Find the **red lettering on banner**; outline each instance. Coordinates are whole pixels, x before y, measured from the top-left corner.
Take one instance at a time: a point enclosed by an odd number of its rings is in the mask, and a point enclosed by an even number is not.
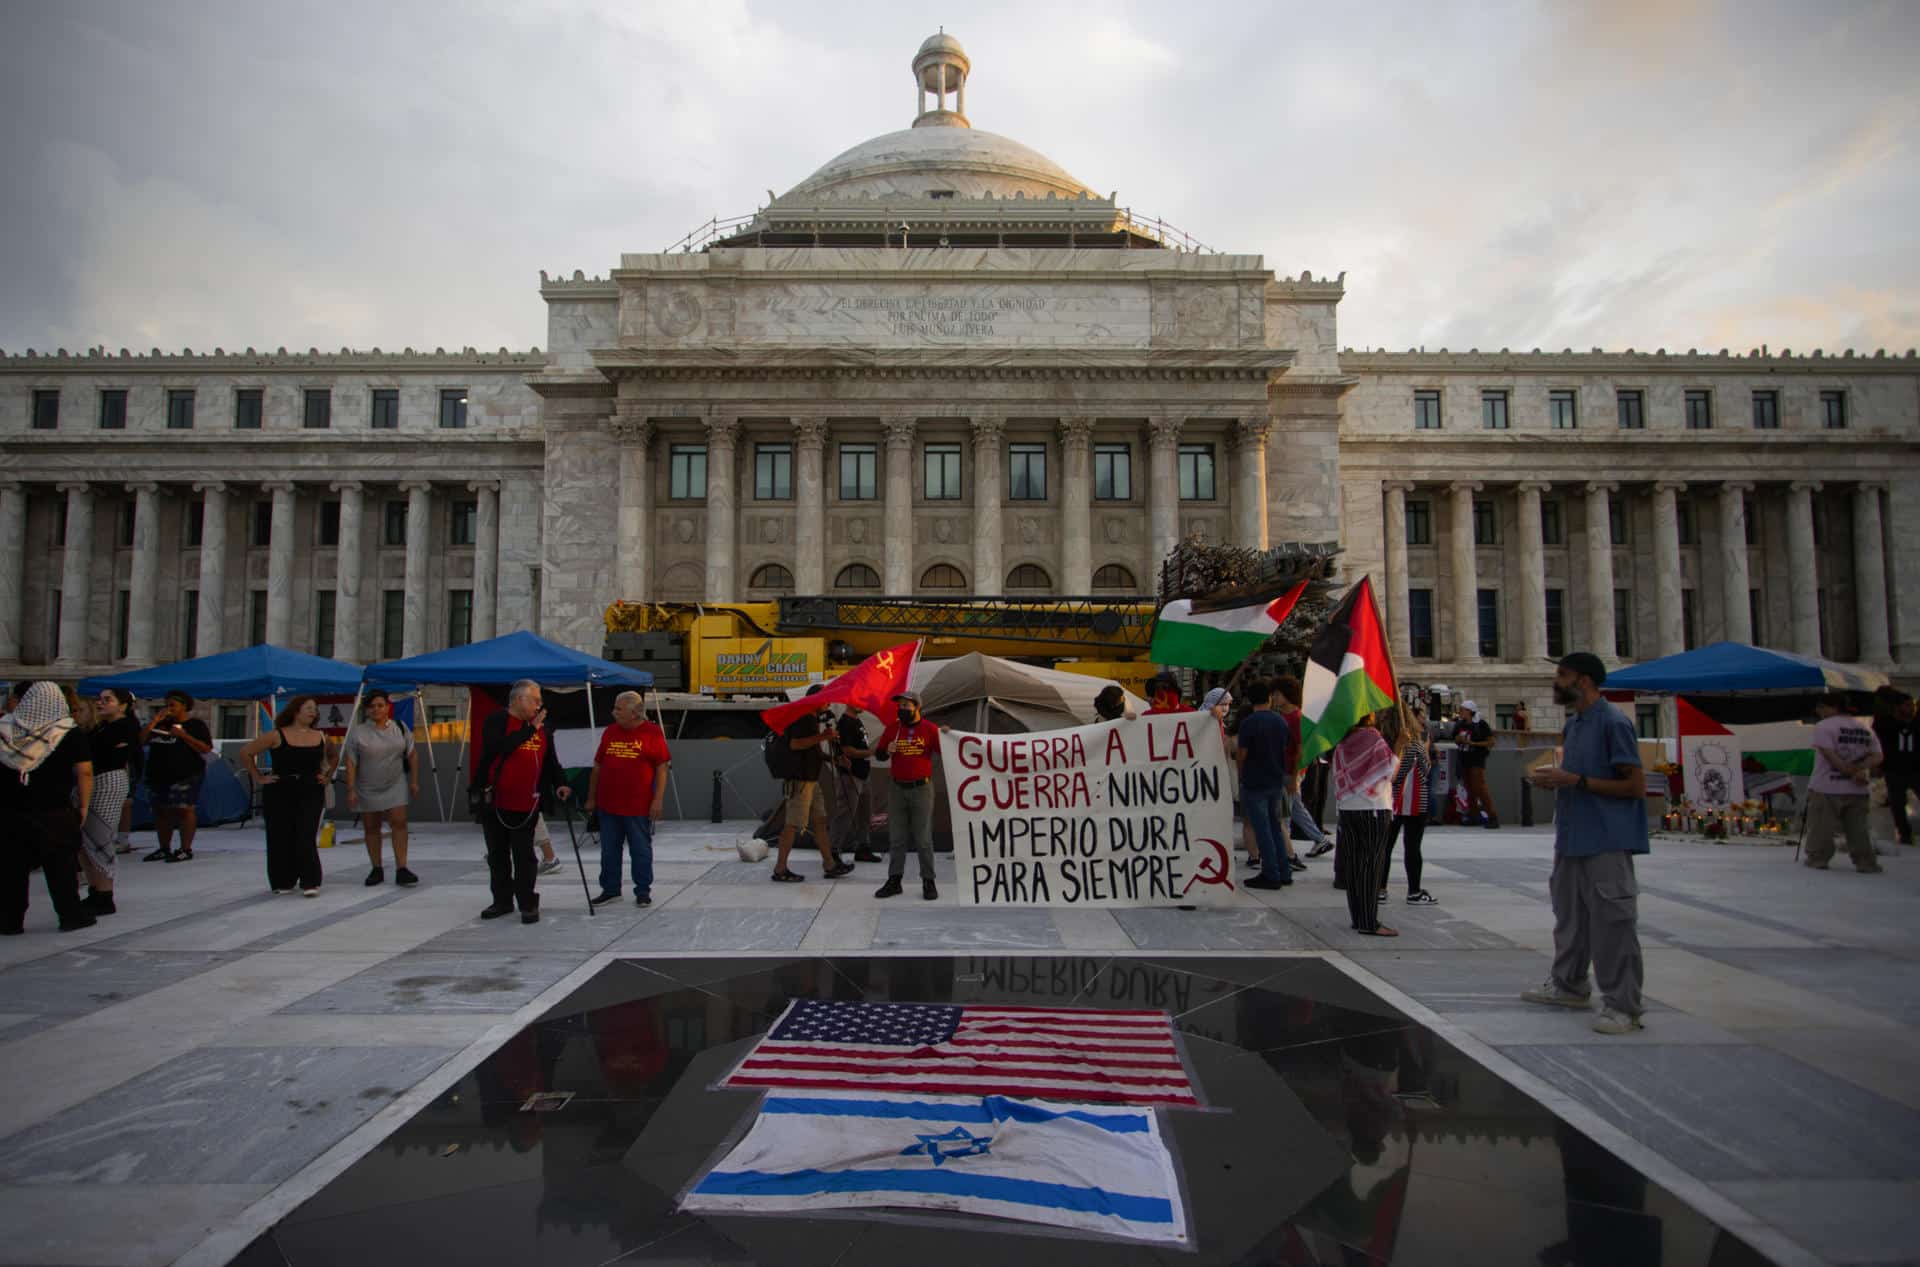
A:
[[[977,812],[985,807],[986,803],[985,797],[978,791],[976,786],[980,781],[979,776],[971,776],[962,780],[957,787],[954,794],[956,803],[963,809],[969,812]]]
[[[1107,732],[1106,750],[1103,758],[1103,762],[1110,764],[1117,760],[1123,764],[1128,760],[1120,727],[1115,727]]]
[[[964,733],[958,738],[956,746],[956,758],[962,767],[976,770],[981,768],[982,761],[980,749],[984,746],[977,737]]]
[[[1187,759],[1191,759],[1195,756],[1187,724],[1184,720],[1176,724],[1172,749],[1170,753],[1170,759],[1179,759],[1183,751]]]

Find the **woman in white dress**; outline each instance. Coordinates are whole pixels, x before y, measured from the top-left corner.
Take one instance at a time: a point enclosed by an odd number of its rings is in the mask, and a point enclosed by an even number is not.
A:
[[[412,732],[393,720],[391,699],[385,691],[373,690],[364,699],[361,722],[351,729],[344,746],[347,804],[361,815],[371,870],[365,882],[370,887],[384,882],[382,827],[390,831],[396,868],[395,882],[405,887],[418,883],[418,877],[407,867],[408,851],[407,805],[420,792]]]

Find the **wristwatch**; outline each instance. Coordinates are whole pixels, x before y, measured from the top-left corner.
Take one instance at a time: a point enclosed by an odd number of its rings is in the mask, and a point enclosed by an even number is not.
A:
[[[1579,776],[1577,788],[1583,792],[1589,791],[1588,782],[1588,777],[1583,774]]]

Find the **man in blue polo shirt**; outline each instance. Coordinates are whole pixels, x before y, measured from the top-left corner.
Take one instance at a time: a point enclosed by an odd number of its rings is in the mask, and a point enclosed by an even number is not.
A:
[[[1603,661],[1589,652],[1576,652],[1560,660],[1553,687],[1554,700],[1569,711],[1559,765],[1534,771],[1533,785],[1555,790],[1555,854],[1550,889],[1555,921],[1555,955],[1550,979],[1520,997],[1532,1003],[1582,1009],[1589,1007],[1589,962],[1600,989],[1605,1008],[1592,1024],[1594,1032],[1620,1036],[1641,1030],[1643,960],[1637,934],[1637,887],[1633,856],[1650,850],[1644,803],[1645,781],[1634,724],[1599,693],[1607,673]]]

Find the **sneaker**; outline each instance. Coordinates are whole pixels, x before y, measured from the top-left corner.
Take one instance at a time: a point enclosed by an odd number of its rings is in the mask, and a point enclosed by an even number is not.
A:
[[[157,861],[164,862],[172,860],[173,854],[170,848],[163,846],[142,857],[143,862],[153,862]]]
[[[115,850],[116,855],[124,855],[133,853],[133,847],[130,842],[122,840],[115,843]],[[1903,843],[1911,844],[1910,840]]]
[[[871,850],[860,849],[853,856],[853,861],[857,863],[878,863],[883,859]]]
[[[1607,1006],[1593,1021],[1590,1028],[1596,1033],[1615,1036],[1625,1035],[1644,1029],[1644,1024],[1638,1016],[1630,1015]]]
[[[834,879],[851,874],[855,869],[852,863],[842,862],[837,865],[826,868],[823,872],[823,878]]]
[[[591,899],[591,905],[597,907],[619,900],[620,893],[603,890]]]
[[[938,892],[936,882],[932,879],[925,879],[923,882],[923,900],[937,900],[938,896]]]
[[[71,919],[61,920],[58,926],[60,932],[78,931],[95,926],[97,922],[93,915],[83,912]]]
[[[411,886],[419,883],[419,877],[406,867],[397,867],[395,874],[395,883],[402,886]]]
[[[560,862],[557,857],[552,859],[546,860],[540,863],[538,869],[538,873],[543,875],[550,874],[555,871],[560,867]]]
[[[109,915],[117,913],[112,891],[93,891],[83,900],[83,904],[89,913],[96,915]]]
[[[637,907],[648,907],[652,904],[650,894],[641,894],[636,896],[635,903]]]
[[[901,894],[903,890],[902,877],[890,876],[874,894],[876,899],[884,899]]]
[[[1290,867],[1296,870],[1306,870],[1307,862],[1295,854],[1289,858]]]
[[[1405,901],[1410,904],[1437,904],[1437,899],[1429,892],[1423,889],[1409,893]]]
[[[296,890],[292,888],[275,888],[271,890],[273,894],[277,896],[293,894]]]
[[[1311,848],[1306,856],[1310,859],[1320,857],[1333,850],[1334,846],[1330,841],[1323,841]]]
[[[479,917],[483,920],[492,920],[512,913],[514,908],[507,904],[494,904],[482,910]]]
[[[521,912],[520,917],[520,922],[524,925],[529,925],[539,922],[540,917],[538,909],[535,909]]]
[[[377,886],[383,883],[385,876],[383,867],[377,866],[371,869],[365,881],[367,887]]]
[[[1260,876],[1256,876],[1243,882],[1243,888],[1259,890],[1277,890],[1285,886],[1285,882]]]
[[[1539,987],[1522,992],[1520,996],[1523,1001],[1543,1005],[1585,1010],[1591,1006],[1590,996],[1565,989],[1554,980],[1550,978]]]
[[[1388,890],[1381,890],[1377,896],[1377,903],[1386,903],[1389,899],[1390,895]]]
[[[321,889],[317,886],[306,887],[301,890],[302,896],[309,898],[314,898],[318,896]]]

